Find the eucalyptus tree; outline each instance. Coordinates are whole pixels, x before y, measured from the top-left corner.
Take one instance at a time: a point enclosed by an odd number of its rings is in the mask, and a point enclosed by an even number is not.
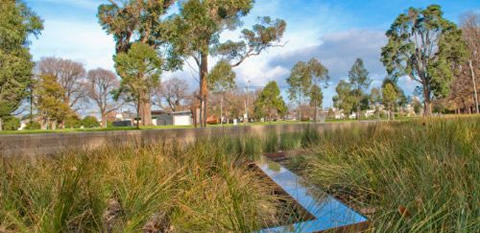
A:
[[[31,9],[27,7],[23,1],[19,0],[4,0],[0,2],[0,131],[2,128],[2,119],[8,116],[18,109],[23,99],[28,96],[31,89],[33,73],[32,72],[34,65],[29,49],[29,38],[38,36],[43,28],[43,22]]]
[[[202,119],[202,125],[206,127],[207,111],[207,102],[209,87],[208,77],[209,61],[209,56],[219,56],[228,61],[232,67],[236,67],[243,63],[247,58],[259,55],[264,51],[270,47],[277,46],[283,35],[286,27],[285,21],[279,19],[273,20],[269,17],[265,17],[259,18],[259,23],[254,25],[252,29],[243,29],[241,32],[241,37],[239,41],[232,41],[220,42],[220,34],[226,30],[236,30],[242,24],[241,18],[249,14],[254,4],[254,0],[238,0],[234,1],[216,0],[184,0],[181,5],[179,14],[171,18],[169,26],[164,28],[169,36],[171,44],[169,55],[174,61],[182,57],[184,61],[192,58],[198,68],[200,86],[197,98],[201,101]]]
[[[174,0],[145,0],[139,1],[127,0],[109,0],[109,3],[100,5],[98,11],[98,16],[100,24],[106,32],[114,37],[116,44],[116,56],[121,53],[128,53],[134,43],[140,43],[146,45],[155,50],[159,51],[158,56],[165,55],[160,53],[161,49],[166,47],[166,41],[163,32],[164,17],[168,10],[176,1]],[[147,101],[142,101],[139,109],[143,117],[142,122],[146,125],[152,125],[151,112],[151,100]],[[173,58],[169,63],[165,62],[160,68],[167,70],[172,70],[176,68],[175,63]],[[154,87],[153,85],[149,88],[143,89],[141,95],[145,98],[151,98],[151,93]],[[119,74],[122,79],[126,78],[119,71]]]
[[[287,82],[290,86],[288,90],[289,98],[291,100],[295,100],[299,106],[305,101],[310,100],[312,107],[313,105],[315,110],[314,115],[314,119],[316,122],[318,113],[318,108],[321,104],[323,97],[320,86],[319,86],[322,81],[326,86],[329,79],[328,73],[328,69],[320,63],[319,59],[313,58],[306,62],[301,61],[296,63],[292,69],[290,76],[287,78]]]
[[[362,59],[357,58],[350,71],[348,75],[350,83],[353,89],[353,95],[355,98],[356,116],[359,121],[360,117],[361,102],[365,96],[365,92],[369,87],[371,83],[371,79],[369,77],[369,73],[365,67]]]
[[[432,99],[445,97],[448,93],[450,84],[454,76],[454,65],[461,63],[465,56],[465,45],[462,39],[462,34],[455,24],[442,17],[443,13],[439,5],[430,5],[425,9],[411,8],[405,13],[400,14],[395,20],[386,34],[389,40],[387,45],[382,48],[382,56],[381,60],[386,67],[388,73],[391,77],[395,78],[407,76],[419,83],[421,85],[424,102],[425,114],[427,116],[431,115],[432,111],[431,105]]]

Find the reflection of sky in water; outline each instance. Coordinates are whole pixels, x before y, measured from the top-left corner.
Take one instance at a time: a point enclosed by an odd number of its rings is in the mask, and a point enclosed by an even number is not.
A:
[[[263,157],[257,164],[259,168],[300,204],[304,208],[315,217],[315,220],[297,223],[289,226],[285,226],[261,230],[260,233],[291,232],[303,232],[301,233],[317,232],[339,227],[366,222],[366,218],[345,205],[334,198],[311,185],[305,184],[302,179],[277,163],[271,161]]]

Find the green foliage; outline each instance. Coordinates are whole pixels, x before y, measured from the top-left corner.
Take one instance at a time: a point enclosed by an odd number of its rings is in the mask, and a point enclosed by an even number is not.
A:
[[[258,118],[264,117],[268,117],[269,120],[273,120],[273,115],[282,116],[287,113],[287,107],[281,95],[278,85],[275,81],[270,81],[265,87],[259,95],[257,99],[254,104],[255,108],[255,113]]]
[[[236,87],[235,81],[236,75],[232,68],[228,62],[224,60],[220,60],[214,67],[211,71],[208,76],[208,86],[211,91],[216,92],[222,92]]]
[[[25,130],[40,130],[41,128],[41,127],[40,123],[39,123],[35,121],[31,121],[30,123],[30,121],[26,123]]]
[[[318,85],[322,81],[326,83],[329,79],[328,73],[328,69],[321,64],[316,58],[312,58],[309,62],[306,63],[302,61],[296,63],[292,69],[290,76],[286,79],[290,87],[288,91],[290,101],[291,100],[296,100],[300,105],[303,101],[308,100],[312,101],[319,100],[321,90]]]
[[[136,1],[111,0],[108,4],[103,4],[98,7],[98,16],[100,24],[107,33],[113,35],[116,42],[116,46],[117,54],[127,52],[136,41],[150,46],[155,49],[161,46],[164,41],[163,36],[164,36],[159,30],[163,25],[162,17],[166,12],[170,6],[174,4],[175,0],[158,0]]]
[[[422,108],[422,104],[420,102],[417,98],[414,98],[412,101],[412,103],[414,110],[415,113],[418,114],[420,113]]]
[[[380,104],[382,102],[382,98],[380,90],[377,88],[372,88],[370,92],[369,100],[371,104],[375,104],[373,105]]]
[[[365,67],[364,68],[364,63],[362,59],[358,58],[357,58],[355,62],[351,68],[348,75],[350,84],[352,85],[354,89],[359,91],[362,90],[368,89],[372,81],[369,77],[369,73]]]
[[[439,98],[446,96],[453,78],[455,70],[455,64],[461,64],[466,56],[466,45],[462,39],[461,32],[455,24],[443,18],[443,13],[439,5],[431,5],[424,9],[409,8],[408,13],[401,14],[398,16],[386,34],[389,39],[388,44],[382,48],[382,62],[386,66],[388,74],[395,79],[404,76],[408,76],[422,85],[426,107],[426,115],[431,114],[430,104],[433,97]]]
[[[31,86],[33,76],[32,71],[34,64],[31,60],[31,56],[28,48],[29,42],[28,40],[30,36],[38,36],[43,28],[41,19],[29,8],[21,0],[9,0],[0,2],[0,96],[0,117],[7,116],[17,109],[23,100],[28,94],[28,90]]]
[[[361,107],[362,103],[361,103],[366,97],[365,90],[368,89],[371,83],[371,79],[369,77],[369,73],[364,66],[363,59],[357,58],[350,71],[348,76],[349,78],[349,82],[353,89],[352,93],[354,97],[354,105],[357,111],[357,119],[359,116]]]
[[[314,85],[311,87],[310,96],[310,106],[315,107],[322,108],[323,98],[323,93],[320,87],[316,85]]]
[[[49,75],[44,75],[40,77],[39,83],[36,86],[35,90],[35,94],[37,101],[36,105],[37,107],[38,113],[43,119],[47,121],[60,122],[66,119],[72,112],[69,106],[69,104],[64,102],[65,98],[65,91],[61,86],[56,80],[55,76]]]
[[[80,128],[82,126],[82,122],[81,120],[77,115],[73,114],[72,115],[67,117],[64,122],[65,129],[66,128]]]
[[[21,124],[20,119],[14,116],[8,116],[1,118],[2,122],[2,130],[13,131],[15,131],[19,129]]]
[[[86,128],[93,128],[100,127],[100,123],[98,121],[96,117],[90,116],[86,116],[85,118],[81,120],[81,125]]]
[[[382,89],[382,95],[383,103],[391,108],[394,105],[398,98],[398,94],[394,87],[391,83],[387,83]]]
[[[352,88],[351,84],[341,79],[336,88],[337,95],[333,97],[334,106],[340,109],[344,109],[345,114],[350,114],[354,106],[356,100],[354,95],[353,94]]]
[[[127,100],[134,101],[137,103],[137,110],[141,103],[145,103],[150,101],[150,93],[153,88],[158,85],[161,73],[162,73],[161,67],[163,63],[162,59],[158,55],[156,51],[148,45],[140,43],[134,43],[127,53],[120,53],[114,58],[115,62],[115,67],[117,71],[122,78],[120,85],[120,89],[115,93],[115,97],[117,100],[120,94],[124,94],[128,97]]]

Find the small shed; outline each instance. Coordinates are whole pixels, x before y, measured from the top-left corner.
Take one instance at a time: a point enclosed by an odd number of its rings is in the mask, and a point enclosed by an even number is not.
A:
[[[157,111],[152,111],[152,120],[154,125],[161,126],[171,125],[178,126],[187,126],[192,125],[192,113],[189,111],[185,111],[171,112],[171,113],[160,110],[155,110]]]

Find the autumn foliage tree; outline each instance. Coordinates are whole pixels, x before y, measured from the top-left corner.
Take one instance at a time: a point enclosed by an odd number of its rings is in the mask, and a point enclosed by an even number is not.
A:
[[[86,75],[86,71],[84,67],[81,63],[67,59],[58,58],[52,57],[46,57],[41,59],[37,64],[37,72],[39,76],[46,75],[54,76],[56,80],[62,87],[65,92],[64,98],[64,102],[68,103],[69,107],[75,111],[80,109],[79,105],[87,99],[87,91],[83,85],[85,81]]]
[[[411,8],[405,13],[400,14],[395,20],[386,34],[389,40],[387,45],[382,48],[382,56],[381,60],[386,67],[387,71],[390,76],[395,78],[407,76],[419,83],[422,89],[425,110],[424,114],[428,116],[432,114],[432,110],[431,103],[434,98],[442,98],[448,95],[449,88],[451,83],[454,78],[454,68],[455,64],[461,63],[465,55],[465,45],[462,39],[462,34],[455,24],[442,17],[443,13],[439,5],[432,5],[424,9]]]
[[[61,85],[57,81],[55,76],[46,74],[41,76],[37,85],[35,89],[36,103],[38,114],[42,119],[42,128],[46,129],[49,124],[51,129],[56,129],[57,124],[63,122],[72,112],[69,106],[68,102],[65,102],[65,91]]]

